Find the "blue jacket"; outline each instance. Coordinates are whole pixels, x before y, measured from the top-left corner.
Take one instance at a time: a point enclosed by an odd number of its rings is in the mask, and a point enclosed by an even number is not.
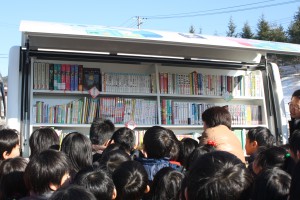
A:
[[[140,162],[144,167],[146,170],[148,175],[148,179],[149,181],[153,181],[153,179],[156,173],[161,169],[165,167],[171,167],[179,171],[183,170],[182,169],[182,167],[178,165],[170,163],[168,158],[159,159],[141,158],[136,158],[136,161]]]

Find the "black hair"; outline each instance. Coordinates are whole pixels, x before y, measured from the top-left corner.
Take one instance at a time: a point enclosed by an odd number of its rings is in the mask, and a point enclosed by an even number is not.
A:
[[[254,162],[256,166],[260,166],[262,169],[263,170],[270,169],[276,167],[277,167],[287,172],[290,164],[292,164],[293,161],[288,152],[285,148],[276,146],[272,146],[274,147],[267,148],[259,152],[256,157]]]
[[[181,158],[180,160],[183,166],[186,167],[187,161],[189,156],[194,150],[196,148],[200,145],[198,143],[195,139],[189,138],[183,138],[180,142],[181,144],[181,148],[182,152],[181,154]]]
[[[253,191],[251,196],[251,200],[287,200],[289,196],[290,187],[291,183],[291,178],[289,174],[284,171],[280,169],[275,167],[276,168],[269,169],[264,171],[257,176],[254,182]],[[299,199],[299,195],[298,198],[296,199]]]
[[[299,151],[300,153],[300,130],[298,129],[297,129],[294,131],[293,132],[289,139],[289,147],[292,152],[296,157],[297,155],[297,151]]]
[[[175,142],[173,137],[168,130],[162,127],[158,126],[153,126],[146,131],[144,135],[143,141],[144,149],[147,154],[148,159],[149,158],[160,159],[166,157],[170,157],[170,153],[173,147]]]
[[[37,129],[30,135],[29,141],[29,144],[31,152],[30,157],[31,157],[41,152],[41,151],[51,148],[49,149],[54,149],[59,150],[59,146],[60,142],[59,137],[55,130],[52,128],[48,127],[45,127]]]
[[[61,150],[63,152],[67,154],[70,160],[72,168],[72,173],[76,173],[81,169],[86,168],[92,166],[92,146],[90,140],[84,135],[78,132],[72,132],[65,136],[63,140],[62,139]]]
[[[227,200],[235,199],[236,200],[246,200],[250,198],[251,187],[253,182],[253,178],[250,172],[246,168],[245,164],[237,157],[229,152],[223,151],[214,151],[204,155],[199,158],[194,166],[187,175],[186,182],[187,199],[191,200],[202,199]]]
[[[119,150],[114,150],[107,153],[102,156],[99,162],[99,167],[106,170],[111,174],[112,174],[117,167],[122,163],[126,161],[132,160],[128,153],[127,154],[124,150],[118,149]]]
[[[11,158],[6,160],[1,163],[0,168],[0,176],[1,174],[0,183],[0,199],[18,199],[22,197],[24,197],[28,195],[28,191],[25,185],[24,179],[23,178],[25,169],[28,163],[28,162],[25,158],[19,157],[14,157],[16,158]]]
[[[198,159],[198,158],[207,153],[212,152],[216,150],[214,146],[207,144],[203,144],[205,145],[202,145],[194,149],[188,157],[186,163],[186,167],[185,165],[186,170],[190,170],[191,168]]]
[[[3,159],[4,161],[3,153],[6,152],[9,154],[12,152],[13,148],[15,148],[18,144],[19,146],[19,134],[17,130],[13,129],[4,129],[0,130],[0,150],[1,156],[0,163]]]
[[[151,187],[150,191],[150,195],[149,195],[151,200],[159,200],[163,199],[168,200],[174,200],[179,199],[179,196],[181,187],[181,183],[184,177],[184,175],[180,172],[170,167],[166,167],[159,170],[154,177]]]
[[[70,172],[69,165],[70,167],[70,162],[66,154],[63,152],[51,149],[43,151],[35,156],[31,158],[25,170],[24,179],[25,179],[25,183],[28,189],[39,195],[43,194],[50,191],[49,184],[51,183],[59,186],[64,175],[68,174]]]
[[[290,189],[290,195],[289,200],[298,200],[300,196],[300,189],[299,191],[300,185],[300,162],[296,162],[298,163],[296,164],[292,174],[292,177]]]
[[[106,200],[111,200],[113,195],[114,187],[115,189],[112,179],[109,175],[108,173],[103,170],[98,169],[94,171],[91,167],[90,169],[87,169],[79,171],[76,175],[74,179],[74,184],[82,186],[92,193],[97,199]]]
[[[292,97],[296,97],[300,99],[300,89],[295,91],[294,91],[292,95]]]
[[[206,124],[208,128],[215,127],[219,125],[223,125],[231,129],[231,117],[230,113],[225,107],[215,106],[205,110],[202,114],[202,122],[203,120]]]
[[[169,132],[171,139],[172,137],[173,143],[170,153],[170,161],[180,161],[180,157],[182,153],[180,152],[182,152],[182,148],[180,142],[173,131],[170,129],[165,129]]]
[[[112,136],[111,141],[114,141],[114,143],[120,144],[126,151],[130,152],[134,149],[135,143],[136,138],[135,137],[134,131],[126,127],[124,127],[115,131],[113,135]]]
[[[268,128],[264,127],[255,127],[250,129],[247,134],[247,138],[251,141],[249,142],[257,141],[258,146],[263,146],[270,147],[274,145],[275,139],[271,132]]]
[[[115,126],[113,122],[111,120],[107,119],[103,120],[100,118],[95,118],[92,123],[91,125],[89,134],[92,144],[98,145],[102,145],[106,143],[112,136],[115,130]]]
[[[121,164],[114,172],[112,176],[117,192],[117,196],[116,200],[138,200],[142,198],[147,187],[148,181],[148,176],[146,171],[142,164],[136,161],[126,161]]]
[[[97,198],[90,192],[85,188],[81,186],[75,185],[71,185],[71,186],[64,188],[58,189],[60,190],[55,191],[49,199],[50,200],[97,200]]]

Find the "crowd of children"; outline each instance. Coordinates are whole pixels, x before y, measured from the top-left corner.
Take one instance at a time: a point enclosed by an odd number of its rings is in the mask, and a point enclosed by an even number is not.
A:
[[[270,130],[264,127],[256,127],[249,130],[247,134],[245,147],[248,160],[245,158],[241,144],[231,130],[231,117],[229,111],[224,107],[215,106],[206,110],[202,115],[204,130],[199,140],[188,138],[179,141],[172,130],[159,126],[153,126],[145,132],[143,140],[143,148],[138,150],[135,146],[135,134],[131,129],[123,127],[116,130],[114,124],[109,120],[95,119],[90,128],[89,139],[84,133],[72,132],[65,136],[61,142],[55,131],[51,128],[39,128],[32,133],[29,140],[31,154],[29,158],[20,157],[20,144],[18,131],[6,128],[0,129],[0,200],[42,200],[46,199],[55,200],[92,200],[96,199],[100,200],[193,200],[200,199],[223,200],[291,200],[300,199],[300,161],[300,130],[296,129],[291,135],[287,146],[276,146],[274,137]]]

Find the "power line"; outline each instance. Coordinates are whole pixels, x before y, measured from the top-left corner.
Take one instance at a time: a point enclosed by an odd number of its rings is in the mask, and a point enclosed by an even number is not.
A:
[[[267,0],[269,1],[264,1],[260,2],[252,3],[240,5],[227,7],[214,9],[199,11],[190,12],[182,13],[172,14],[164,15],[148,16],[146,17],[150,18],[165,17],[170,17],[175,16],[173,17],[179,16],[179,17],[183,15],[188,15],[192,14],[203,13],[215,11],[230,9],[235,8],[247,6],[252,5],[260,4],[268,2],[277,1],[275,0]]]
[[[240,9],[236,9],[224,11],[210,12],[206,11],[190,12],[193,13],[197,13],[195,14],[181,14],[165,16],[142,16],[149,19],[162,19],[179,18],[183,18],[201,16],[205,16],[221,14],[237,12],[243,11],[256,9],[268,7],[272,7],[276,6],[289,4],[299,2],[299,0],[294,0],[292,1],[283,2],[279,3],[271,4],[260,6],[249,7]],[[227,7],[227,8],[214,9],[217,10],[221,10],[230,8],[231,7]],[[235,7],[241,7],[247,5],[245,4],[246,5],[234,6]],[[209,12],[207,13],[202,13],[204,12]],[[271,0],[273,1],[275,0]],[[266,0],[265,2],[267,2]],[[258,4],[257,2],[256,4]]]

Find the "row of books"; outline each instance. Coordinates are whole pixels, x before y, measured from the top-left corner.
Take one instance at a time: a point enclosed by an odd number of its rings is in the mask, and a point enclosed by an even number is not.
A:
[[[38,62],[34,62],[33,65],[33,89],[40,90],[56,90],[77,91],[81,91],[88,90],[94,86],[101,90],[101,73],[100,68],[85,68],[81,65],[59,64],[46,63]]]
[[[167,125],[203,125],[202,118],[202,113],[207,109],[215,105],[214,104],[202,103],[186,102],[173,100],[163,99],[161,105],[161,112],[162,124]],[[228,109],[231,114],[232,120],[232,125],[257,125],[262,124],[262,111],[260,105],[228,105]]]
[[[95,86],[99,91],[108,92],[113,92],[138,93],[156,93],[156,83],[154,74],[121,73],[101,73],[101,68],[87,68],[82,65],[58,64],[35,62],[33,65],[33,89],[40,90],[54,90],[77,91],[86,91]]]
[[[96,99],[85,97],[72,101],[66,104],[50,106],[50,105],[42,101],[37,101],[33,108],[33,118],[33,123],[48,123],[71,124],[87,124],[91,123],[95,117],[110,119],[113,123],[118,124],[124,124],[131,120],[140,125],[146,125],[157,124],[158,121],[157,116],[157,105],[156,101],[152,100],[144,99],[124,98],[114,97],[105,97]]]
[[[235,76],[223,75],[210,75],[194,72],[188,74],[161,73],[159,73],[160,93],[163,94],[172,94],[195,95],[201,95],[220,96],[227,92],[233,95],[238,96],[253,96],[262,97],[262,89],[261,76],[254,72],[244,75]]]

